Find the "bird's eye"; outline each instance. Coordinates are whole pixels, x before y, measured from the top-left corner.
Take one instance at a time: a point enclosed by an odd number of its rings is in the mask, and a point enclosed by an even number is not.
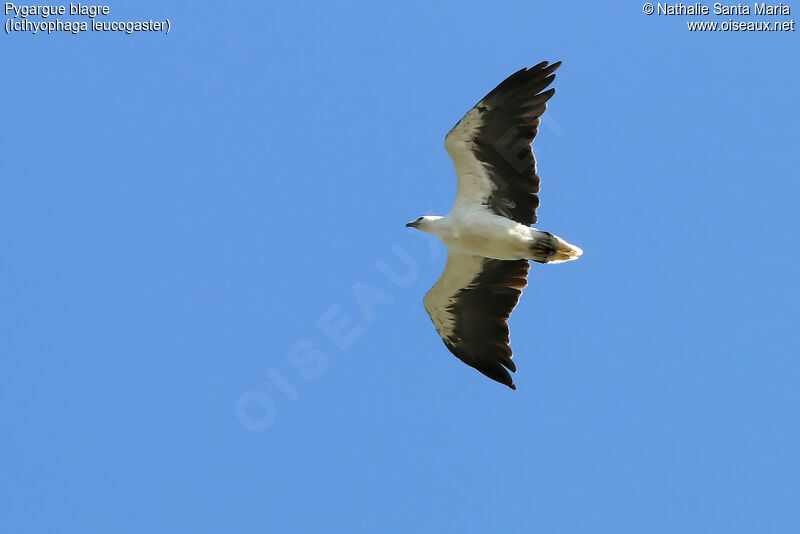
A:
[[[419,217],[417,220],[417,222],[419,222],[423,220],[423,217]]]

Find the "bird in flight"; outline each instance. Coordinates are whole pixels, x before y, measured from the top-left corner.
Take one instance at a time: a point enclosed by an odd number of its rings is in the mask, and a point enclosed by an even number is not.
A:
[[[536,162],[531,146],[548,101],[556,89],[545,90],[555,78],[554,71],[562,64],[545,61],[530,68],[524,68],[508,77],[465,114],[445,138],[445,147],[454,164],[458,184],[454,205],[446,216],[423,216],[405,225],[435,235],[447,245],[448,256],[444,272],[424,298],[424,306],[447,348],[462,361],[494,380],[516,389],[509,371],[516,372],[509,343],[508,319],[526,285],[530,260],[540,263],[559,263],[576,259],[584,252],[555,235],[532,227],[537,221],[540,179],[536,172]]]

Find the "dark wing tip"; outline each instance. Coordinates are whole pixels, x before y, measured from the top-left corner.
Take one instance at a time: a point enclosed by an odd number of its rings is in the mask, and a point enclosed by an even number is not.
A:
[[[555,93],[556,91],[555,87],[553,87],[549,89],[538,94],[539,100],[545,102],[551,98]]]
[[[555,72],[562,64],[561,60],[551,63],[546,62],[548,61],[544,61],[534,66],[526,69],[522,69],[529,75],[534,75],[538,77],[544,76],[548,76]]]
[[[529,68],[523,68],[513,73],[501,82],[480,101],[483,102],[493,97],[498,97],[502,95],[522,89],[534,82],[541,87],[536,92],[546,87],[552,82],[555,77],[553,74],[561,65],[561,60],[550,64],[547,60],[540,63]],[[543,84],[536,83],[544,80],[548,80]]]
[[[505,385],[512,389],[517,389],[513,382],[511,375],[505,367],[499,362],[494,362],[491,364],[473,365],[477,370],[489,378],[495,381]]]
[[[562,61],[558,61],[548,64],[546,61],[528,70],[538,70],[542,71],[545,75],[549,75],[558,69],[562,65]],[[539,65],[544,65],[539,69]]]
[[[493,376],[488,374],[486,375],[494,380],[508,387],[513,390],[516,390],[516,385],[515,385],[511,376],[504,368],[503,371],[505,376],[496,376],[498,375]]]

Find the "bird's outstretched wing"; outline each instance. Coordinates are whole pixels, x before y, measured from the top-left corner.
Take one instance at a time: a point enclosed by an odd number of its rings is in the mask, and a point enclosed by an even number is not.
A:
[[[511,377],[507,370],[516,371],[509,342],[508,318],[518,302],[522,290],[527,284],[528,260],[495,260],[449,250],[445,269],[438,281],[424,297],[424,305],[440,336],[449,350],[461,360],[491,378],[516,390]]]
[[[526,225],[532,225],[537,221],[536,210],[539,204],[538,196],[540,180],[536,172],[536,162],[530,145],[537,133],[540,119],[546,108],[546,102],[553,96],[555,89],[545,90],[555,78],[554,72],[562,62],[550,64],[546,61],[527,69],[519,70],[502,82],[469,111],[446,136],[445,146],[454,164],[458,179],[458,189],[454,208],[484,206],[494,213]]]

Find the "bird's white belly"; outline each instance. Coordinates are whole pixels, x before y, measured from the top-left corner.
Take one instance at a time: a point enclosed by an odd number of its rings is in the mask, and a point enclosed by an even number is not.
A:
[[[442,232],[439,236],[444,243],[455,250],[490,258],[506,260],[530,258],[530,246],[531,240],[529,228],[503,217],[487,214],[479,217],[452,218],[444,227]]]

